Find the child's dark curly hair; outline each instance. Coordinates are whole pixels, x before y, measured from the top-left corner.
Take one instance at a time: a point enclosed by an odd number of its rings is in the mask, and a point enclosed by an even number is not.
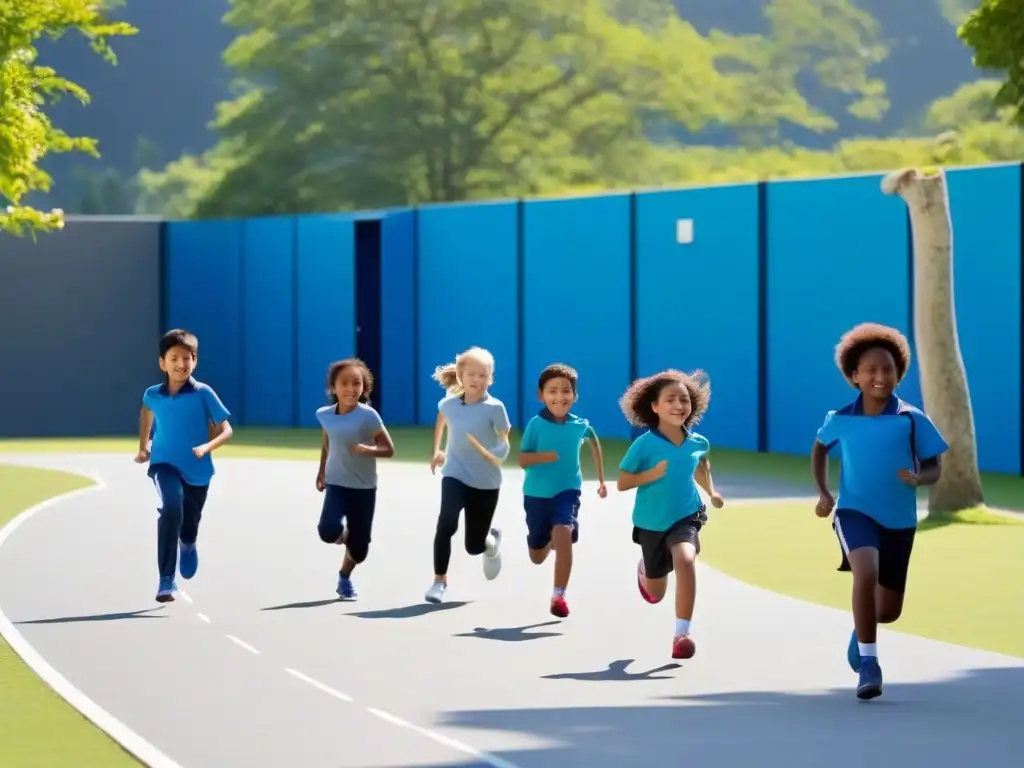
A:
[[[363,381],[363,390],[358,402],[366,404],[370,402],[374,381],[373,374],[361,359],[354,357],[334,362],[330,365],[327,375],[327,385],[326,389],[329,402],[337,405],[338,399],[334,391],[335,382],[340,374],[347,368],[355,368],[359,370]]]
[[[841,338],[835,349],[835,363],[848,382],[853,385],[853,375],[863,354],[870,349],[881,348],[891,353],[895,362],[898,382],[904,378],[909,368],[911,360],[911,350],[908,340],[901,332],[894,328],[874,323],[862,323],[847,331]]]
[[[566,364],[560,363],[548,365],[541,373],[538,380],[538,389],[542,390],[549,381],[560,378],[568,380],[573,393],[577,393],[578,379],[578,374],[576,370]]]
[[[633,382],[620,400],[620,407],[627,420],[635,426],[654,428],[658,426],[659,419],[652,406],[658,399],[665,386],[675,383],[684,386],[690,396],[691,411],[683,426],[688,430],[699,422],[708,409],[711,393],[710,382],[704,371],[698,369],[690,374],[670,369]]]

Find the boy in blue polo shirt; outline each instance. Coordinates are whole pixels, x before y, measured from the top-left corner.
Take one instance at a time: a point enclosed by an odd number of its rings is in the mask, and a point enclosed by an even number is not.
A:
[[[642,556],[637,568],[638,590],[648,603],[659,603],[667,591],[668,575],[674,571],[676,578],[676,623],[672,649],[672,658],[689,659],[695,654],[696,647],[690,633],[696,593],[695,560],[700,551],[699,532],[708,519],[697,486],[704,488],[716,509],[722,507],[725,501],[714,488],[708,456],[710,448],[708,440],[692,430],[706,411],[710,400],[710,386],[702,371],[690,374],[669,370],[635,381],[620,400],[621,408],[631,425],[650,428],[632,443],[621,462],[617,486],[619,491],[637,490],[633,512],[633,541],[641,547]]]
[[[180,571],[183,578],[191,580],[198,568],[197,536],[202,513],[214,469],[211,453],[231,439],[232,429],[227,419],[230,414],[212,388],[191,378],[197,364],[198,341],[195,334],[176,328],[166,333],[159,343],[159,366],[165,375],[165,383],[150,387],[144,392],[140,420],[140,446],[135,462],[150,464],[148,472],[160,496],[158,531],[158,564],[160,580],[156,600],[160,602],[172,602],[177,588],[175,577],[179,565],[178,550],[180,544]]]
[[[850,666],[859,674],[857,697],[866,701],[882,694],[882,673],[877,656],[877,624],[895,622],[902,612],[909,565],[917,524],[917,487],[936,483],[941,473],[940,457],[949,446],[930,419],[920,410],[898,398],[893,392],[909,368],[911,353],[907,339],[896,329],[868,322],[851,329],[841,339],[835,350],[835,362],[846,380],[861,393],[854,402],[828,413],[812,448],[812,472],[819,494],[816,514],[826,518],[834,512],[833,525],[844,556],[840,570],[853,570],[852,610],[855,628],[849,642],[847,654]],[[841,451],[841,475],[838,501],[828,488],[828,452],[838,444]]]
[[[580,452],[583,443],[589,440],[598,477],[598,496],[606,499],[602,452],[597,436],[588,421],[569,412],[578,397],[578,373],[565,364],[553,364],[544,369],[539,377],[538,396],[545,407],[528,422],[521,439],[519,464],[525,471],[523,491],[528,532],[527,540],[531,562],[539,565],[545,561],[551,549],[555,550],[554,589],[550,605],[551,614],[562,619],[570,615],[565,595],[572,568],[572,547],[578,541],[579,513],[582,483]]]

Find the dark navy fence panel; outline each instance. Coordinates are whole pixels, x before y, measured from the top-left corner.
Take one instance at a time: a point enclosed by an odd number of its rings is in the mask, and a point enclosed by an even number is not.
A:
[[[981,469],[988,471],[1017,474],[1021,466],[1021,261],[1020,227],[1021,199],[1020,166],[1015,164],[1001,167],[955,170],[947,173],[953,228],[955,295],[959,338],[970,390]]]
[[[416,323],[415,310],[416,278],[415,253],[416,211],[403,211],[386,215],[382,222],[381,265],[381,370],[375,373],[385,383],[387,394],[382,415],[385,423],[397,425],[411,425],[416,423],[415,413],[417,384],[415,366]]]
[[[434,424],[436,417],[436,404],[445,392],[430,378],[436,366],[452,362],[457,354],[472,346],[486,347],[496,358],[496,382],[490,391],[505,403],[513,424],[518,422],[516,393],[520,374],[518,369],[517,222],[517,203],[500,202],[420,208],[418,228],[418,371],[419,424]]]
[[[317,427],[315,411],[326,403],[326,374],[330,362],[355,355],[355,305],[354,222],[353,218],[325,215],[296,217],[296,273],[297,321],[296,344],[297,426]]]
[[[161,332],[161,222],[154,220],[69,217],[62,231],[21,238],[0,233],[0,368],[0,437],[44,437],[136,434],[143,391],[162,379],[158,366],[158,343]],[[10,489],[0,488],[0,496]]]
[[[589,420],[600,436],[628,438],[631,430],[618,408],[617,401],[629,384],[631,335],[630,256],[631,247],[630,198],[629,194],[593,198],[535,201],[525,203],[523,256],[524,262],[522,398],[528,415],[540,408],[537,402],[537,375],[548,365],[559,361],[573,366],[579,373],[579,401],[573,410]]]
[[[252,426],[289,427],[293,425],[294,409],[294,339],[295,335],[293,290],[294,282],[294,219],[290,217],[249,219],[245,223],[243,276],[244,298],[244,321],[245,423]]]
[[[899,197],[882,195],[880,175],[848,178],[769,183],[767,194],[768,268],[767,391],[769,405],[767,419],[769,452],[807,454],[826,412],[854,399],[855,393],[838,372],[833,361],[834,347],[843,333],[860,322],[879,322],[908,332],[909,304],[906,206]]]
[[[716,446],[752,451],[758,448],[758,190],[756,184],[646,193],[637,195],[636,334],[638,372],[642,377],[667,368],[705,370],[711,378],[712,394],[710,412],[698,428]],[[692,220],[694,242],[682,245],[677,239],[677,223],[681,220]]]
[[[195,333],[199,340],[199,363],[195,377],[215,388],[237,423],[245,423],[245,405],[243,380],[244,366],[243,295],[242,278],[243,222],[236,219],[169,223],[166,235],[167,319],[170,327],[182,327]]]

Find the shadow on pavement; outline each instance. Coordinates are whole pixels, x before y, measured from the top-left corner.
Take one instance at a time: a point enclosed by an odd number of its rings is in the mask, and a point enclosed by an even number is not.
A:
[[[330,605],[341,604],[345,601],[337,597],[335,598],[318,600],[314,601],[297,602],[262,608],[261,611],[274,611],[294,609],[300,609],[322,607]]]
[[[166,618],[166,615],[154,615],[154,611],[162,611],[163,607],[127,612],[119,612],[103,614],[32,620],[15,622],[19,625],[42,625],[76,623],[103,622],[137,619],[147,619]]]
[[[555,632],[528,632],[528,630],[560,625],[560,621],[556,620],[536,624],[517,627],[487,629],[482,627],[477,627],[471,632],[452,635],[455,637],[465,637],[485,639],[506,642],[519,642],[554,637],[561,637],[563,633]]]
[[[665,680],[676,679],[670,675],[660,675],[659,673],[681,668],[681,664],[671,663],[645,671],[630,672],[626,669],[636,660],[632,659],[623,659],[609,663],[607,669],[587,672],[569,672],[542,676],[542,679],[605,682],[643,681],[654,680]]]
[[[497,757],[519,768],[562,768],[579,765],[589,768],[629,768],[657,763],[708,768],[863,768],[867,766],[910,768],[958,768],[969,765],[991,768],[1020,768],[1024,751],[1024,732],[1019,725],[1024,706],[1024,667],[973,670],[950,680],[917,684],[888,683],[882,698],[860,703],[851,688],[808,693],[746,692],[654,698],[650,706],[545,708],[452,712],[426,727],[502,731],[553,745],[494,752]],[[466,768],[467,762],[437,763],[430,768]],[[475,745],[473,734],[464,731],[454,736]]]
[[[356,612],[345,615],[365,619],[406,619],[415,618],[443,611],[453,610],[468,605],[472,601],[464,602],[454,601],[437,604],[429,603],[419,603],[401,607],[362,612]]]

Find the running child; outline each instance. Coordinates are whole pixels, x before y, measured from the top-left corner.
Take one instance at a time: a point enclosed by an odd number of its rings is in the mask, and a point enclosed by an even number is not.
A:
[[[833,525],[843,552],[842,570],[853,570],[852,610],[854,627],[846,654],[851,668],[860,674],[856,697],[866,700],[882,695],[882,675],[877,652],[877,624],[895,622],[901,614],[917,523],[917,487],[937,483],[941,470],[940,457],[949,446],[927,415],[893,394],[910,366],[911,354],[907,339],[896,329],[872,323],[860,324],[843,335],[835,349],[835,363],[848,383],[860,392],[855,401],[827,414],[812,448],[812,474],[820,495],[815,514],[823,518],[833,515]],[[838,502],[828,486],[828,453],[837,444],[841,450],[841,472]]]
[[[621,462],[617,487],[620,492],[637,488],[633,514],[633,541],[640,546],[642,554],[637,570],[639,593],[649,603],[659,603],[667,592],[668,575],[674,572],[676,580],[675,600],[676,622],[672,646],[672,658],[689,659],[695,654],[696,646],[690,634],[696,593],[695,561],[700,551],[699,532],[708,519],[697,486],[704,488],[715,508],[723,507],[724,500],[714,487],[708,455],[710,448],[708,439],[692,430],[708,409],[711,388],[702,371],[687,374],[673,369],[634,381],[619,403],[630,424],[650,429],[632,443]]]
[[[538,383],[538,397],[545,407],[529,421],[521,437],[519,464],[525,471],[523,490],[528,533],[527,542],[531,561],[538,565],[544,563],[551,549],[555,550],[554,585],[550,606],[551,615],[564,619],[570,613],[565,596],[572,569],[573,546],[578,539],[582,481],[580,450],[584,442],[590,442],[599,483],[598,497],[607,498],[602,452],[596,433],[587,420],[570,413],[570,408],[578,399],[578,373],[565,364],[552,364],[541,372]]]
[[[433,377],[449,394],[439,402],[430,470],[442,469],[441,501],[434,542],[434,581],[426,593],[426,602],[442,603],[447,587],[447,575],[451,554],[451,540],[458,529],[460,513],[465,512],[465,549],[470,556],[482,555],[484,576],[491,581],[501,570],[501,530],[492,526],[502,480],[501,464],[508,455],[510,423],[504,404],[487,392],[494,379],[494,358],[486,349],[474,347],[456,356],[455,362],[435,369]],[[440,449],[447,429],[447,450]]]
[[[233,433],[228,419],[230,413],[212,388],[192,378],[198,359],[198,341],[195,335],[185,330],[175,329],[164,334],[159,343],[159,366],[164,375],[164,383],[150,387],[144,392],[139,425],[139,449],[135,459],[136,463],[149,463],[148,473],[160,497],[158,529],[158,559],[159,583],[156,600],[161,603],[174,601],[177,587],[175,578],[179,568],[183,579],[192,579],[198,570],[199,558],[196,544],[202,515],[214,469],[211,453],[229,440]]]
[[[345,545],[345,552],[340,566],[336,592],[342,599],[351,600],[358,598],[350,577],[356,566],[365,561],[369,551],[376,498],[377,480],[376,459],[394,456],[394,446],[378,412],[368,404],[374,382],[372,374],[364,362],[355,357],[331,363],[327,375],[327,394],[332,404],[318,409],[316,415],[322,429],[322,445],[316,483],[317,490],[325,494],[318,529],[321,540],[328,544]]]

